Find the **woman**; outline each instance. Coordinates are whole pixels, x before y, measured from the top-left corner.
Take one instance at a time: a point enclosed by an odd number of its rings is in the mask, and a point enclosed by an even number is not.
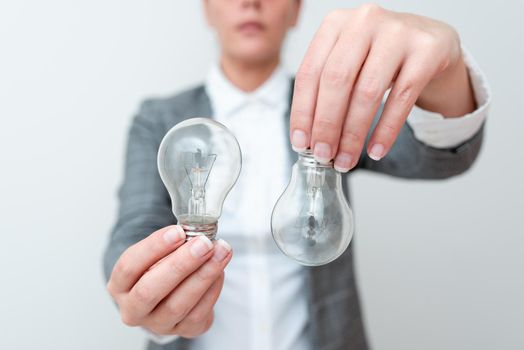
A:
[[[220,60],[211,69],[205,84],[168,98],[145,101],[130,129],[125,176],[120,192],[120,211],[105,256],[108,291],[117,302],[124,324],[146,328],[151,338],[149,349],[367,349],[354,278],[351,248],[333,263],[317,268],[299,266],[279,253],[272,242],[269,227],[271,209],[286,183],[292,155],[285,136],[288,131],[293,150],[300,151],[310,147],[319,163],[334,161],[335,168],[343,174],[356,167],[409,178],[444,178],[464,172],[474,160],[480,147],[489,96],[482,76],[461,48],[457,33],[446,24],[424,17],[394,12],[372,5],[332,12],[324,20],[310,45],[293,82],[280,65],[281,48],[287,31],[296,25],[301,5],[301,0],[204,0],[203,5],[208,23],[215,30],[220,46]],[[156,154],[161,139],[172,126],[189,116],[209,116],[223,123],[236,134],[243,152],[243,171],[238,183],[226,201],[220,224],[219,236],[225,238],[213,243],[203,236],[184,244],[185,234],[172,215],[169,197],[157,173]],[[390,89],[387,100],[383,103],[383,95]],[[228,278],[223,277],[228,265]]]

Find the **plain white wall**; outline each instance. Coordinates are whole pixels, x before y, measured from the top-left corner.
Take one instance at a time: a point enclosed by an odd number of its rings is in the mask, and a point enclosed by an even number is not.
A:
[[[120,180],[127,125],[140,100],[150,95],[165,95],[201,81],[211,61],[216,57],[216,46],[202,19],[200,1],[136,0],[105,1],[27,0],[0,3],[0,229],[3,241],[0,245],[0,349],[141,349],[145,341],[141,332],[123,326],[104,288],[100,258],[116,213],[115,191]],[[455,26],[489,78],[494,95],[483,152],[472,170],[464,176],[441,182],[411,182],[365,173],[356,174],[352,180],[358,227],[356,245],[358,274],[369,335],[374,349],[524,349],[524,229],[522,212],[524,171],[521,140],[524,124],[521,109],[524,54],[522,40],[524,29],[520,22],[524,8],[519,1],[438,1],[398,0],[378,2],[387,8],[423,14],[444,20]],[[284,59],[290,71],[294,71],[322,17],[332,8],[355,6],[357,1],[308,1],[299,27],[289,39]]]

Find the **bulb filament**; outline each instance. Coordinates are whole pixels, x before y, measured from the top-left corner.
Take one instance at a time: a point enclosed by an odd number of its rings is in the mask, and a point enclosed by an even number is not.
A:
[[[307,212],[301,217],[306,217],[303,227],[303,233],[305,236],[306,240],[310,246],[314,246],[322,233],[325,226],[323,208],[324,207],[322,191],[322,187],[325,181],[325,173],[323,168],[311,167],[307,169],[306,185],[307,203],[304,205],[308,207],[303,209]]]
[[[216,157],[216,154],[204,155],[201,149],[197,149],[197,152],[188,152],[184,153],[184,166],[191,185],[191,195],[188,201],[188,216],[193,221],[199,221],[204,224],[206,213],[205,186]]]

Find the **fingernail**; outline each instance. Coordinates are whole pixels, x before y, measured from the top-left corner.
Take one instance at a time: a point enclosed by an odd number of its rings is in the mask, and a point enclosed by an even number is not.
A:
[[[377,144],[373,145],[369,153],[370,158],[376,161],[380,160],[383,156],[384,150],[384,146],[381,144]]]
[[[338,154],[335,160],[334,168],[338,171],[344,173],[349,171],[351,167],[352,163],[352,159],[353,159],[351,155],[347,153],[341,153],[339,154]]]
[[[206,236],[202,235],[198,236],[190,241],[194,241],[190,248],[190,252],[193,257],[198,258],[199,258],[203,256],[211,250],[213,246],[212,242]]]
[[[163,236],[164,240],[169,244],[173,244],[181,240],[185,239],[185,233],[183,229],[179,226],[173,226],[173,227],[166,231]]]
[[[315,144],[314,150],[314,154],[316,161],[322,164],[326,164],[330,162],[331,158],[331,146],[328,144],[323,142],[319,142]]]
[[[224,260],[231,250],[231,246],[225,240],[221,239],[220,238],[215,246],[215,249],[213,257],[214,260],[219,262]]]
[[[307,146],[307,136],[305,132],[301,130],[297,129],[293,131],[292,138],[292,147],[296,152],[300,152],[306,150]]]

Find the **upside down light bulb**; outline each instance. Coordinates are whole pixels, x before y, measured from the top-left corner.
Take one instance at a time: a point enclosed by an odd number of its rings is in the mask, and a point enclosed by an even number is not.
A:
[[[273,237],[277,245],[284,254],[304,265],[313,266],[324,265],[338,258],[348,247],[354,232],[354,220],[353,215],[342,190],[341,174],[333,168],[333,164],[323,165],[315,161],[311,151],[300,152],[297,162],[293,166],[291,179],[287,187],[276,203],[272,213],[271,226]]]
[[[235,137],[224,125],[207,118],[191,118],[179,123],[169,130],[163,139],[159,147],[157,160],[160,176],[171,197],[172,210],[180,225],[184,228],[188,237],[202,234],[213,240],[217,231],[217,223],[221,213],[224,200],[238,178],[241,168],[241,154],[240,147]]]

